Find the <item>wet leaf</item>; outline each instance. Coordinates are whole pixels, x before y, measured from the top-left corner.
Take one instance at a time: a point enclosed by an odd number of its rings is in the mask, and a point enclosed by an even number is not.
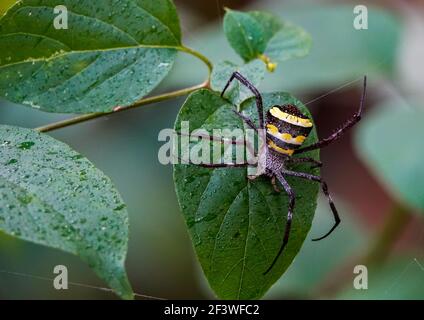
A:
[[[422,160],[424,156],[422,137],[424,136],[424,128],[422,124],[424,120],[424,112],[421,110],[402,110],[382,107],[380,110],[367,116],[360,125],[357,136],[356,145],[359,154],[362,158],[371,168],[371,172],[375,173],[378,177],[393,195],[397,199],[417,208],[424,213],[424,169],[422,164]]]
[[[130,105],[152,91],[169,72],[173,64],[176,53],[174,47],[180,44],[181,36],[177,14],[173,3],[169,0],[139,0],[71,1],[49,0],[23,0],[12,7],[0,21],[0,95],[13,102],[27,105],[44,111],[62,113],[76,113],[107,112],[118,106]],[[53,24],[59,14],[54,12],[54,8],[59,5],[65,5],[68,11],[68,29],[56,29]]]
[[[263,275],[280,248],[287,214],[287,197],[284,193],[278,194],[274,192],[269,179],[262,177],[252,181],[248,180],[246,168],[229,168],[211,169],[185,164],[179,164],[174,166],[174,178],[178,200],[200,263],[210,285],[217,296],[224,299],[256,299],[262,297],[287,269],[300,249],[304,240],[310,229],[316,206],[318,188],[317,184],[294,179],[287,179],[297,193],[297,203],[290,242],[274,268],[268,274]],[[243,128],[241,121],[232,111],[234,107],[216,93],[206,90],[200,90],[190,95],[181,110],[175,126],[176,131],[181,131],[181,121],[189,121],[190,131],[202,128],[207,130]],[[287,93],[272,93],[263,95],[265,105],[270,107],[275,104],[294,103],[309,115],[302,103]],[[240,108],[253,119],[257,119],[255,99],[247,99]],[[312,170],[303,165],[295,168],[300,171],[318,173],[316,169]],[[317,141],[316,133],[314,129],[305,144]],[[307,155],[319,159],[319,152],[315,151]]]
[[[256,87],[258,87],[264,78],[266,69],[264,63],[261,61],[256,59],[244,65],[238,66],[230,61],[222,61],[215,65],[212,75],[211,82],[211,88],[217,92],[221,93],[233,73],[237,71],[243,75],[247,79]],[[249,97],[253,96],[252,92],[245,86],[241,85],[240,81],[234,80],[230,87],[226,90],[225,98],[229,100],[236,105],[238,105]]]
[[[280,19],[270,14],[256,11],[245,13],[231,10],[227,10],[224,20],[224,30],[227,38],[234,50],[247,62],[259,58],[265,62],[270,71],[274,70],[277,62],[281,62],[293,58],[305,57],[309,52],[311,48],[311,36],[301,28],[286,22],[281,21]]]
[[[128,299],[132,298],[132,290],[127,278],[124,266],[128,239],[128,215],[124,202],[108,177],[106,176],[85,158],[66,145],[46,135],[27,129],[2,125],[0,129],[0,230],[18,238],[65,251],[77,255],[83,260],[120,296]]]

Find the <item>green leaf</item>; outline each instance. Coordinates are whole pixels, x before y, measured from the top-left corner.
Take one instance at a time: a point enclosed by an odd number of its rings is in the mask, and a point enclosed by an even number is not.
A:
[[[352,27],[352,14],[355,4],[348,4],[315,2],[304,6],[296,6],[284,5],[276,1],[266,1],[261,4],[265,10],[306,29],[311,34],[314,45],[309,55],[301,60],[290,60],[280,63],[275,73],[271,76],[266,78],[262,85],[263,91],[278,91],[283,89],[289,92],[310,92],[337,88],[342,85],[355,79],[361,80],[366,73],[370,79],[393,76],[396,69],[400,42],[403,28],[402,22],[396,14],[386,9],[374,6],[368,8],[369,30],[358,31]],[[237,57],[234,51],[228,46],[220,25],[212,25],[194,34],[188,44],[192,47],[202,48],[204,52],[208,52],[208,56],[212,61],[229,60],[236,61]],[[190,79],[202,79],[205,71],[201,68],[193,68],[191,59],[186,59],[176,65],[175,69],[167,80],[167,84],[171,86],[191,85]],[[185,78],[177,77],[181,72],[185,74]]]
[[[424,207],[424,168],[422,164],[422,160],[424,156],[423,142],[424,130],[423,124],[424,120],[424,112],[420,110],[402,110],[387,108],[381,108],[373,114],[367,114],[360,126],[356,138],[356,147],[359,154],[362,158],[370,167],[372,172],[376,174],[393,195],[396,198],[423,211]]]
[[[169,0],[125,0],[117,2],[112,0],[96,1],[28,0],[23,0],[12,7],[0,21],[0,95],[13,102],[27,105],[44,111],[62,113],[111,112],[115,107],[130,105],[152,91],[170,71],[176,56],[175,48],[181,44],[181,35],[177,14],[173,3]],[[54,8],[58,5],[65,5],[68,10],[68,30],[53,28],[53,21],[59,15],[54,13]]]
[[[368,12],[369,30],[356,30],[352,24],[354,3],[346,4],[324,3],[318,3],[307,6],[300,6],[287,10],[275,3],[269,10],[281,13],[285,18],[303,27],[311,33],[314,44],[311,54],[304,58],[300,63],[294,60],[288,61],[276,72],[275,79],[270,79],[268,86],[269,90],[283,87],[287,90],[321,90],[325,88],[333,89],[355,79],[361,80],[365,73],[371,79],[377,79],[381,77],[393,76],[397,66],[398,54],[402,37],[402,22],[396,14],[389,10],[370,6]]]
[[[89,161],[66,145],[46,135],[27,129],[1,125],[0,133],[0,230],[15,237],[75,254],[85,261],[121,297],[131,299],[133,295],[124,267],[128,238],[128,214],[122,199],[110,180]]]
[[[224,20],[224,31],[228,40],[235,51],[247,62],[257,58],[261,59],[266,63],[269,70],[272,71],[276,68],[275,62],[280,62],[294,58],[304,57],[308,54],[311,48],[311,36],[301,28],[286,22],[282,22],[279,18],[267,13],[255,11],[246,13],[231,10],[227,10]]]
[[[269,274],[263,275],[280,248],[287,214],[287,197],[284,193],[276,194],[268,178],[261,177],[253,181],[248,180],[246,168],[232,168],[208,169],[192,165],[178,164],[174,167],[174,178],[178,200],[200,263],[211,287],[219,298],[228,299],[256,299],[262,297],[274,282],[278,280],[288,267],[300,249],[305,238],[310,229],[316,206],[318,188],[317,184],[294,179],[287,179],[297,193],[297,202],[290,241],[285,251]],[[190,131],[202,128],[209,130],[243,128],[242,122],[232,111],[232,106],[217,93],[206,90],[199,90],[189,96],[178,116],[175,127],[175,131],[181,131],[181,121],[189,121]],[[263,96],[267,109],[276,104],[294,103],[304,112],[309,115],[308,110],[297,99],[286,93],[271,93]],[[255,100],[250,98],[242,104],[241,109],[248,116],[257,120]],[[295,168],[300,171],[318,173],[317,169],[312,170],[303,165]],[[317,140],[314,129],[306,143],[311,143]],[[319,159],[319,151],[309,152],[308,156]]]
[[[246,78],[256,87],[258,87],[264,78],[266,70],[263,62],[256,59],[244,65],[240,66],[228,61],[222,61],[215,65],[213,71],[211,79],[211,88],[215,91],[221,93],[231,76],[235,71],[239,72]],[[253,96],[252,92],[238,81],[234,80],[231,86],[226,91],[225,97],[233,103],[233,104],[238,105],[248,98]]]

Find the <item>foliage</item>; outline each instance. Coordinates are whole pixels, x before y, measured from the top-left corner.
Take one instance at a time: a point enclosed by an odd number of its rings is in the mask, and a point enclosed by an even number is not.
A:
[[[225,46],[203,37],[224,55],[214,66],[200,53],[183,45],[177,12],[171,0],[133,0],[115,1],[65,1],[69,14],[69,31],[57,30],[51,27],[55,15],[53,8],[64,3],[58,0],[23,0],[12,7],[0,20],[0,96],[13,102],[56,114],[75,113],[84,115],[67,122],[36,130],[0,125],[0,230],[17,238],[69,252],[81,258],[122,298],[131,299],[133,294],[125,272],[124,264],[128,240],[128,215],[124,202],[110,180],[88,160],[63,143],[37,131],[53,130],[128,108],[190,94],[179,113],[175,125],[177,132],[182,121],[189,120],[191,129],[245,128],[231,110],[235,107],[256,120],[257,116],[251,92],[234,82],[223,98],[219,94],[233,71],[237,70],[259,87],[269,70],[285,80],[285,88],[303,88],[343,81],[371,68],[379,72],[391,72],[397,40],[397,23],[377,10],[371,11],[373,27],[367,35],[351,34],[352,27],[341,21],[341,17],[350,23],[351,8],[323,9],[313,16],[300,19],[296,12],[288,11],[289,21],[298,22],[313,34],[316,44],[312,56],[308,57],[313,38],[302,28],[271,14],[262,12],[240,12],[228,9],[224,19],[224,35],[243,63],[230,62]],[[181,210],[199,260],[210,286],[220,299],[254,299],[263,297],[272,285],[285,273],[298,253],[311,227],[316,207],[319,185],[295,179],[288,179],[298,196],[291,241],[270,274],[262,275],[280,246],[287,212],[287,197],[283,194],[276,194],[266,179],[248,180],[246,169],[207,169],[181,164],[174,167],[175,186]],[[396,158],[389,145],[376,143],[377,134],[394,125],[393,119],[371,120],[364,126],[359,139],[367,141],[361,153],[366,160],[403,200],[419,208],[423,206],[419,182],[412,185],[406,176],[420,169],[414,161],[420,155],[399,140],[396,145],[406,154],[414,154],[406,159]],[[146,98],[171,71],[178,52],[188,53],[205,63],[210,72],[206,81],[197,86]],[[264,94],[265,106],[293,102],[309,115],[305,106],[289,93],[277,91]],[[335,20],[339,21],[346,41],[345,45],[335,45],[336,37],[331,35]],[[180,84],[195,77],[191,69],[176,73]],[[318,170],[302,165],[295,169],[317,174]],[[399,115],[404,126],[418,120]],[[318,140],[314,130],[306,143]],[[383,51],[388,61],[377,61]],[[319,159],[319,152],[311,152],[309,156]],[[393,157],[393,162],[383,163],[387,156]],[[323,73],[327,75],[324,82],[318,81]],[[362,50],[360,43],[366,43],[367,50]],[[403,163],[402,168],[396,167],[397,160]],[[300,62],[288,60],[305,57]]]
[[[112,111],[115,107],[130,105],[152,91],[169,72],[175,59],[176,50],[171,48],[180,45],[181,37],[176,11],[172,3],[166,0],[154,1],[141,1],[125,0],[116,5],[115,1],[91,2],[71,1],[67,3],[69,28],[65,30],[50,27],[55,16],[53,8],[64,1],[44,1],[24,0],[12,7],[0,22],[0,94],[13,102],[23,104],[45,111],[61,113],[83,113]]]
[[[110,180],[89,161],[66,145],[50,137],[28,129],[1,125],[0,130],[0,230],[19,238],[66,251],[78,255],[84,260],[120,295],[125,298],[132,298],[132,291],[125,272],[124,266],[128,237],[128,216],[124,202]]]
[[[224,19],[224,31],[229,42],[236,52],[247,62],[258,58],[264,60],[269,70],[274,71],[277,65],[276,63],[293,58],[306,56],[309,52],[311,47],[311,36],[301,28],[282,21],[273,15],[257,11],[246,13],[229,10],[228,9]]]
[[[368,115],[361,125],[357,135],[357,146],[358,152],[367,164],[372,168],[372,172],[374,172],[388,188],[395,198],[408,205],[415,207],[419,213],[424,212],[424,173],[422,163],[423,152],[422,145],[422,138],[424,135],[424,127],[421,125],[424,120],[424,112],[420,109],[407,109],[391,108],[388,106],[384,106],[372,114]]]
[[[228,299],[256,299],[261,297],[288,267],[299,250],[310,228],[315,210],[319,185],[295,179],[288,180],[295,190],[298,200],[295,212],[293,226],[294,231],[285,252],[277,265],[268,274],[262,275],[274,258],[281,245],[289,198],[283,193],[279,194],[274,191],[268,179],[263,178],[253,181],[248,180],[248,170],[244,168],[206,169],[191,165],[180,164],[175,166],[174,175],[178,199],[193,241],[197,254],[210,285],[218,297]],[[216,93],[204,89],[190,95],[181,110],[175,126],[177,132],[181,130],[181,122],[190,120],[190,130],[205,129],[243,129],[243,122],[231,111],[232,107]],[[286,93],[263,94],[264,104],[269,108],[274,105],[295,104],[307,115],[309,111],[297,99]],[[255,99],[251,97],[241,105],[241,110],[250,117],[257,118]],[[317,142],[316,132],[312,131],[306,143]],[[296,169],[317,174],[316,169],[310,170],[306,164]],[[319,151],[313,151],[309,156],[319,159]]]
[[[284,89],[290,92],[312,92],[337,87],[352,80],[362,78],[364,74],[368,75],[370,80],[393,75],[396,70],[396,60],[402,33],[402,25],[397,16],[390,11],[377,6],[368,6],[369,29],[360,31],[352,27],[353,10],[354,4],[308,1],[308,5],[285,5],[280,1],[261,2],[261,8],[281,17],[286,21],[301,26],[311,35],[313,45],[309,54],[300,60],[289,60],[278,63],[278,67],[272,75],[268,75],[261,87],[271,91]],[[206,52],[212,61],[230,60],[239,61],[235,51],[226,45],[226,38],[219,25],[212,25],[198,31],[190,40],[189,44],[202,49]],[[170,75],[167,81],[168,85],[187,85],[191,83],[191,79],[201,78],[203,72],[202,68],[188,68],[186,63],[175,65],[175,72]],[[178,77],[181,72],[185,74],[184,78]]]

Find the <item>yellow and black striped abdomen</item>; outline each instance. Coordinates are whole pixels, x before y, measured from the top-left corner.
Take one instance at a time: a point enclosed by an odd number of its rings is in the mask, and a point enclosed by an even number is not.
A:
[[[282,106],[274,106],[268,111],[266,119],[267,143],[270,148],[279,153],[290,156],[301,146],[308,136],[313,126],[312,122],[307,116],[303,115],[297,107],[293,105],[286,105]]]

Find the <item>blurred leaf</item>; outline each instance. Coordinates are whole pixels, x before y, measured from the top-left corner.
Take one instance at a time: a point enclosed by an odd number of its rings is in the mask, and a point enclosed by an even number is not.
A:
[[[353,299],[370,300],[377,299],[392,300],[424,299],[424,269],[421,261],[415,258],[397,258],[387,262],[382,266],[368,269],[368,290],[355,290],[351,284],[337,297],[340,299]]]
[[[263,62],[256,59],[244,65],[240,66],[228,61],[222,61],[215,65],[214,68],[211,79],[211,88],[215,91],[221,93],[233,73],[237,71],[250,81],[255,87],[258,87],[264,78],[265,74],[265,66]],[[225,98],[229,99],[233,104],[238,105],[245,100],[254,95],[248,88],[244,86],[238,81],[234,80],[230,87],[226,90]]]
[[[295,5],[289,6],[281,1],[277,2],[265,2],[261,8],[280,16],[286,21],[299,25],[311,34],[314,45],[309,55],[301,60],[291,60],[280,63],[277,71],[266,78],[262,86],[264,91],[278,91],[283,90],[291,92],[318,90],[337,87],[355,79],[361,80],[366,73],[371,80],[382,76],[392,75],[395,69],[402,31],[402,25],[399,19],[391,12],[385,9],[369,6],[369,29],[360,31],[353,28],[353,8],[355,4],[348,5],[335,3],[329,4],[319,4],[312,2],[307,5]],[[213,61],[228,60],[237,61],[237,56],[229,47],[219,25],[215,25],[190,35],[189,46],[196,48],[201,48]],[[167,84],[171,86],[180,86],[193,84],[203,79],[206,71],[201,68],[193,68],[191,60],[187,59],[177,65]],[[185,73],[184,80],[178,75]]]
[[[224,20],[224,31],[227,38],[234,50],[247,62],[259,58],[263,59],[267,64],[271,72],[275,67],[274,63],[287,60],[293,58],[306,56],[310,50],[311,46],[311,37],[301,28],[287,23],[283,23],[279,18],[267,13],[257,11],[246,13],[231,10],[227,10]]]
[[[371,169],[389,189],[395,197],[419,209],[423,212],[424,206],[424,168],[422,163],[424,156],[423,142],[424,132],[424,111],[418,110],[397,110],[385,108],[381,108],[373,114],[368,114],[360,125],[356,139],[356,147],[358,153]]]
[[[191,165],[178,164],[174,166],[174,179],[179,203],[187,224],[198,257],[210,285],[219,298],[228,299],[256,299],[262,297],[274,282],[280,278],[296,256],[310,228],[315,210],[319,185],[297,179],[287,179],[297,193],[297,200],[290,242],[274,268],[268,274],[263,275],[280,248],[286,220],[288,198],[284,193],[278,194],[274,191],[269,180],[263,176],[251,182],[247,177],[247,168],[209,169]],[[232,111],[233,107],[215,93],[207,90],[200,90],[190,95],[182,108],[176,122],[175,131],[181,131],[181,121],[190,121],[190,132],[200,128],[207,130],[244,128],[242,122]],[[286,93],[264,94],[264,105],[270,107],[276,104],[294,103],[304,112],[309,115],[308,110],[297,99]],[[243,103],[241,109],[249,116],[257,120],[255,99],[249,99]],[[316,168],[312,170],[303,164],[296,169],[317,174]],[[317,141],[316,133],[314,130],[308,138],[308,143]],[[319,159],[319,151],[314,151],[307,155]]]
[[[338,228],[329,237],[317,243],[310,240],[321,234],[325,234],[333,224],[333,219],[326,198],[320,198],[314,219],[312,228],[298,255],[295,260],[286,272],[285,276],[274,285],[265,297],[271,299],[294,298],[312,298],[312,290],[329,276],[334,269],[346,262],[347,259],[362,249],[361,246],[367,244],[367,237],[361,228],[353,219],[355,216],[343,202],[339,199],[335,199],[336,206],[341,216],[342,221]]]
[[[356,30],[353,26],[353,9],[356,4],[344,5],[325,4],[327,5],[312,4],[306,7],[298,7],[286,12],[282,6],[270,7],[275,12],[280,12],[284,18],[301,26],[311,34],[314,44],[310,54],[300,61],[288,61],[276,72],[275,79],[269,79],[268,85],[270,90],[276,90],[283,87],[287,90],[301,90],[320,89],[328,87],[337,87],[355,79],[361,80],[365,74],[374,79],[387,75],[393,74],[395,69],[398,50],[400,43],[402,25],[399,19],[388,10],[372,6],[368,7],[369,30]]]
[[[82,259],[123,298],[132,298],[132,290],[127,278],[124,265],[128,239],[128,214],[122,199],[110,180],[89,161],[66,145],[50,137],[28,129],[0,125],[0,230],[18,238],[65,251],[77,255]]]
[[[151,92],[169,72],[175,59],[176,51],[171,48],[180,45],[181,36],[177,14],[174,6],[170,0],[124,0],[119,2],[108,0],[99,2],[93,1],[71,1],[66,3],[69,29],[65,30],[53,28],[52,23],[57,16],[54,12],[55,6],[64,4],[59,0],[23,0],[16,4],[0,21],[0,95],[13,102],[20,103],[49,112],[72,113],[108,112],[118,105],[129,105]]]

